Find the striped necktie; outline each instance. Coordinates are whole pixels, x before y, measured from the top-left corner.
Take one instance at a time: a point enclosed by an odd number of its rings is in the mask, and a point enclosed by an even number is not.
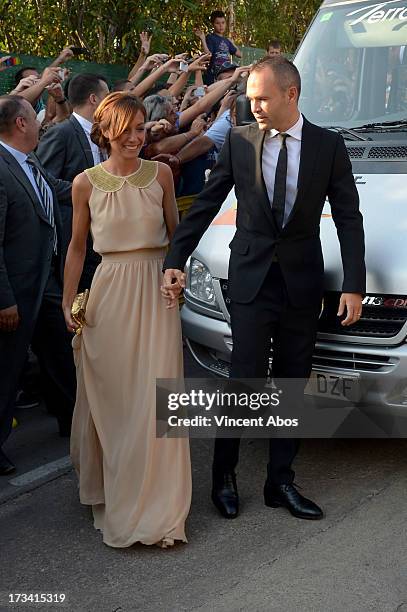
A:
[[[49,192],[47,188],[47,184],[39,169],[31,159],[27,159],[27,163],[31,169],[41,197],[41,204],[47,219],[52,227],[54,231],[53,245],[53,249],[55,254],[57,253],[57,235],[54,216],[53,201],[52,197]]]

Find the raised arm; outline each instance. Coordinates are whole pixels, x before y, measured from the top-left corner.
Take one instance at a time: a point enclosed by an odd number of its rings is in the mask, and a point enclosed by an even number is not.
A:
[[[33,103],[40,97],[47,86],[53,83],[60,83],[61,81],[59,74],[60,69],[57,67],[49,67],[45,68],[40,78],[36,80],[33,84],[27,87],[26,86],[30,77],[27,77],[27,80],[23,79],[11,93],[18,95],[26,99],[28,102]]]
[[[181,128],[188,124],[199,115],[205,113],[209,112],[216,102],[223,97],[226,92],[241,79],[241,75],[251,68],[247,66],[236,68],[233,76],[220,82],[215,88],[208,90],[207,94],[191,107],[182,112],[179,118],[179,126]]]
[[[74,54],[71,48],[72,47],[65,47],[58,56],[49,66],[50,67],[58,67],[70,59],[74,58]]]
[[[136,74],[139,69],[143,64],[149,54],[150,50],[152,35],[148,35],[150,33],[142,31],[139,36],[141,43],[141,47],[139,55],[136,62],[130,72],[128,76],[128,80],[133,80],[133,78]]]
[[[187,84],[188,78],[191,73],[195,73],[196,76],[197,72],[202,73],[202,70],[206,70],[211,55],[205,54],[195,59],[188,67],[188,72],[185,72],[180,75],[175,83],[168,89],[172,96],[177,96],[181,94]]]
[[[194,33],[200,41],[201,41],[203,50],[205,54],[211,54],[210,48],[209,50],[206,40],[206,37],[203,31],[199,28],[194,28]]]
[[[169,72],[176,72],[179,68],[179,64],[180,60],[174,59],[170,59],[155,70],[139,83],[135,88],[133,92],[136,96],[142,97],[154,84],[158,80],[165,74]]]

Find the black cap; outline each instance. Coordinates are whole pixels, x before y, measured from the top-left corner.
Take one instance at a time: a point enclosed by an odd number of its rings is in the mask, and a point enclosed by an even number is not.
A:
[[[224,62],[217,71],[216,74],[217,77],[221,74],[225,72],[233,71],[240,67],[239,66],[238,64],[232,63],[228,61],[229,62]]]

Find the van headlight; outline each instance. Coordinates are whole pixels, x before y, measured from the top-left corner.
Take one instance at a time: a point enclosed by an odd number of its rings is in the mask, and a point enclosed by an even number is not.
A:
[[[220,310],[218,302],[216,298],[212,277],[207,267],[203,263],[196,259],[192,259],[189,267],[187,283],[187,295],[217,310]]]

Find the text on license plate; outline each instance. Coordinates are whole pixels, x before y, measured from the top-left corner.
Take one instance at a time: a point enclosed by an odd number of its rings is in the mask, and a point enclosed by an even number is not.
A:
[[[332,399],[358,401],[360,398],[360,381],[359,377],[339,374],[334,374],[313,370],[308,384],[305,391],[307,394],[328,397]]]

